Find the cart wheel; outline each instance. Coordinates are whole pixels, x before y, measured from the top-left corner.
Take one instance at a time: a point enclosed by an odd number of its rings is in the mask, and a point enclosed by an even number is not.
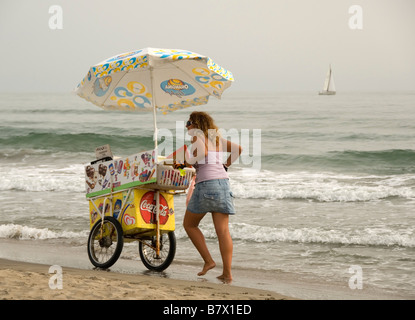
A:
[[[170,265],[174,258],[176,250],[176,239],[175,235],[173,231],[169,232],[170,233],[160,235],[160,255],[158,259],[156,256],[156,252],[154,248],[156,247],[156,235],[150,240],[143,240],[139,241],[139,251],[140,257],[144,265],[150,270],[159,272],[164,270]]]
[[[114,217],[106,216],[105,218],[101,234],[101,228],[102,220],[100,219],[93,227],[90,232],[88,240],[88,255],[91,262],[94,266],[105,269],[111,267],[118,259],[121,253],[123,246],[123,233],[121,225]]]

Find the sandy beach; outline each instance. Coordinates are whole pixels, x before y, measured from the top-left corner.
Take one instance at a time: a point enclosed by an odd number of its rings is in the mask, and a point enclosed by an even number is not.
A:
[[[0,259],[0,298],[4,300],[116,300],[220,300],[284,300],[292,298],[269,291],[221,284],[152,277],[144,275],[119,273],[97,270],[88,270],[66,267],[62,267],[62,290],[58,285],[57,272],[49,272],[51,266],[47,265]]]
[[[413,295],[392,293],[380,290],[367,285],[361,290],[352,290],[347,286],[347,281],[329,282],[321,279],[317,281],[295,274],[254,269],[234,268],[234,281],[230,284],[224,284],[215,278],[220,275],[221,267],[213,269],[204,277],[196,276],[201,264],[193,264],[188,261],[175,260],[167,270],[161,273],[151,272],[145,268],[141,261],[122,258],[108,271],[94,269],[87,257],[84,247],[63,245],[60,241],[42,241],[3,239],[0,243],[0,300],[109,300],[179,300],[183,301],[240,300],[270,301],[299,299],[304,300],[343,300],[414,299]],[[58,286],[57,271],[49,270],[53,266],[58,266],[61,270],[62,289],[50,289]]]

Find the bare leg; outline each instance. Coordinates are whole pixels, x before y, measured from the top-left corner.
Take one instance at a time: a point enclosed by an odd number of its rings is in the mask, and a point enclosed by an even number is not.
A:
[[[200,222],[205,215],[206,214],[196,214],[186,210],[185,216],[183,222],[183,226],[189,237],[203,259],[205,263],[202,271],[198,273],[199,276],[204,275],[211,269],[215,267],[216,265],[207,247],[205,239],[201,231],[198,226]]]
[[[231,270],[233,250],[233,244],[232,239],[230,235],[229,228],[229,215],[222,213],[212,213],[213,221],[218,238],[219,242],[219,246],[222,258],[223,264],[223,272],[221,276],[217,277],[219,279],[229,283],[232,281],[232,275]]]

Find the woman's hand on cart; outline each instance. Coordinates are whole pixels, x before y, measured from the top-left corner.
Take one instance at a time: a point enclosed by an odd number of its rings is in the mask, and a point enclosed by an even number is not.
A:
[[[184,169],[186,167],[192,167],[185,161],[183,162],[174,162],[173,165],[174,169]]]

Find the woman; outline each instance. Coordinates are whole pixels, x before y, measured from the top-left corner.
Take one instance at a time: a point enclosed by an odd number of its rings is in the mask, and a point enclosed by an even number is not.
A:
[[[233,202],[233,196],[230,190],[227,168],[238,158],[242,150],[241,146],[224,139],[220,135],[212,117],[204,112],[193,112],[186,124],[189,134],[192,138],[191,156],[186,160],[185,165],[193,165],[196,169],[196,178],[194,191],[187,207],[183,223],[184,228],[204,261],[204,268],[197,274],[200,276],[204,275],[216,265],[207,247],[204,236],[199,228],[199,224],[207,212],[211,212],[214,225],[218,238],[223,264],[223,273],[217,278],[225,282],[232,282],[232,276],[231,269],[233,245],[229,230],[229,215],[235,214]],[[223,152],[231,152],[225,163],[223,163]]]

